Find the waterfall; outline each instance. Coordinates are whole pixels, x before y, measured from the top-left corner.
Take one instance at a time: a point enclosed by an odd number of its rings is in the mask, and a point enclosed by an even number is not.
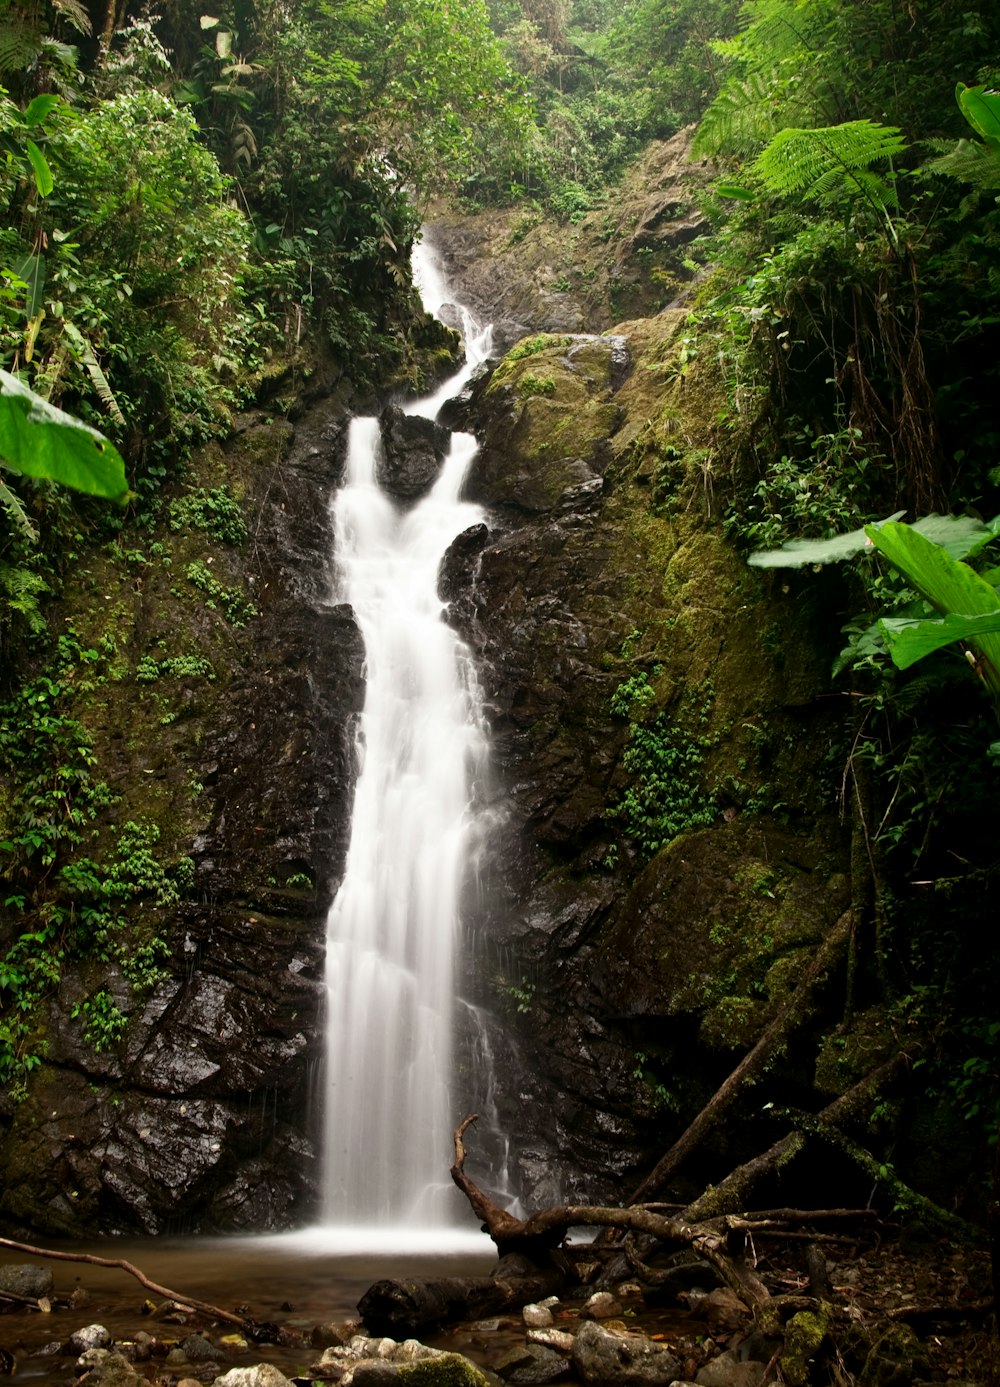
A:
[[[455,997],[453,958],[460,931],[460,906],[474,828],[470,806],[473,780],[483,767],[487,746],[470,652],[446,622],[438,590],[438,569],[449,545],[460,532],[483,519],[481,508],[458,499],[476,444],[468,434],[455,434],[440,475],[429,493],[406,510],[382,490],[375,478],[381,442],[376,418],[355,418],[350,426],[345,482],[332,501],[337,600],[351,604],[365,642],[366,693],[357,734],[358,773],[344,877],[328,914],[326,955],[327,1033],[324,1115],[324,1224],[445,1228],[462,1213],[462,1203],[447,1181],[451,1134],[457,1117],[450,1093]],[[472,326],[466,331],[467,366],[433,396],[409,406],[407,412],[434,415],[443,399],[455,394],[489,344]],[[425,254],[415,261],[415,275],[433,309],[444,301],[444,287]]]

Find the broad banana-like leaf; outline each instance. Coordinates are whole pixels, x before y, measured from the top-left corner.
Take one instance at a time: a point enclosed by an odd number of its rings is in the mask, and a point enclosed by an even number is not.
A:
[[[975,645],[986,635],[1000,635],[1000,609],[996,613],[971,616],[952,614],[939,618],[883,618],[878,623],[893,661],[901,669],[907,668],[926,656],[956,641],[965,641]]]
[[[752,552],[747,559],[751,566],[763,568],[799,567],[841,561],[863,551],[870,543],[864,527],[854,531],[822,540],[789,540],[780,549]],[[898,520],[905,512],[897,511],[888,520]],[[877,524],[889,523],[884,521]]]
[[[54,481],[83,492],[123,502],[128,494],[124,463],[116,448],[96,430],[48,403],[7,372],[0,371],[0,461],[11,470],[27,476]]]
[[[44,93],[35,97],[27,106],[22,116],[24,127],[32,128],[41,124],[51,112],[54,107],[60,103],[61,97],[55,94]]]
[[[14,268],[14,273],[26,284],[25,301],[25,314],[28,319],[33,319],[42,308],[46,275],[46,262],[44,256],[33,254],[26,257]]]
[[[866,533],[874,546],[933,607],[945,616],[955,614],[963,616],[992,615],[1000,613],[1000,593],[966,564],[955,560],[940,546],[905,524],[891,522],[881,526],[867,525]],[[975,638],[967,637],[980,657],[983,677],[994,691],[1000,692],[1000,634],[981,630]]]
[[[1000,93],[988,89],[984,86],[969,87],[959,82],[956,89],[956,100],[966,120],[981,137],[991,150],[1000,154]]]
[[[755,551],[747,559],[751,566],[766,568],[797,567],[813,564],[836,562],[853,556],[871,545],[868,531],[898,521],[905,512],[898,511],[886,519],[852,532],[822,540],[791,540],[777,550]],[[918,533],[942,548],[954,559],[961,559],[976,553],[1000,534],[1000,516],[985,524],[974,517],[932,514],[921,518],[904,528]]]

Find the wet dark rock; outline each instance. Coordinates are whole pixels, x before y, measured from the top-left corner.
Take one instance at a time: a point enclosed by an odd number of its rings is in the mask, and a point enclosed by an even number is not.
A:
[[[398,1387],[401,1373],[400,1365],[393,1362],[370,1360],[361,1360],[350,1375],[351,1381],[358,1387]]]
[[[136,1387],[142,1380],[130,1363],[120,1353],[100,1347],[91,1347],[81,1354],[76,1366],[78,1380],[86,1383],[91,1387]]]
[[[666,1387],[681,1374],[681,1362],[672,1351],[640,1335],[613,1331],[591,1321],[582,1325],[575,1337],[572,1360],[576,1370],[585,1383],[604,1384],[613,1383],[622,1387]]]
[[[496,1374],[506,1381],[526,1387],[542,1387],[546,1383],[559,1381],[570,1376],[570,1364],[566,1357],[542,1345],[530,1343],[522,1347],[511,1349],[499,1359],[495,1366]]]
[[[46,1267],[40,1267],[34,1264],[0,1264],[0,1291],[28,1299],[52,1298],[54,1292],[54,1281],[51,1271]]]
[[[226,1352],[204,1335],[195,1333],[184,1338],[179,1345],[179,1349],[188,1361],[192,1363],[217,1362],[225,1362],[227,1357]]]
[[[418,415],[407,415],[400,407],[393,405],[386,408],[380,416],[382,448],[376,467],[376,475],[380,485],[392,495],[405,500],[415,499],[427,493],[437,478],[450,444],[450,432],[437,423]]]
[[[179,908],[155,914],[169,946],[164,979],[139,1003],[112,969],[105,986],[130,1018],[122,1044],[97,1054],[85,1041],[72,1009],[93,987],[71,964],[45,1021],[51,1074],[58,1077],[58,1099],[40,1083],[0,1128],[0,1219],[51,1234],[277,1229],[304,1222],[315,1199],[316,1162],[310,1113],[310,1075],[318,1055],[324,918],[347,847],[349,804],[355,773],[354,720],[363,699],[363,642],[349,607],[331,604],[329,495],[342,462],[342,401],[333,400],[292,428],[258,416],[218,453],[221,475],[244,487],[252,543],[228,555],[231,582],[244,581],[261,613],[250,625],[225,636],[232,663],[223,708],[155,730],[155,742],[165,775],[178,777],[178,803],[191,806],[192,833],[180,846],[194,862],[195,886]],[[120,740],[121,775],[143,780],[127,742]],[[154,632],[160,619],[149,579],[142,599]],[[218,614],[193,608],[190,622],[219,622]],[[118,708],[109,717],[128,720],[131,713]],[[191,780],[202,788],[193,802]]]

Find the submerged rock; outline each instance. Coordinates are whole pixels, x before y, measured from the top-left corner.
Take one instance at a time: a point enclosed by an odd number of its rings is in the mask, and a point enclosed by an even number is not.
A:
[[[31,1299],[51,1298],[54,1293],[54,1280],[50,1269],[29,1263],[17,1264],[0,1264],[0,1290],[16,1296]]]

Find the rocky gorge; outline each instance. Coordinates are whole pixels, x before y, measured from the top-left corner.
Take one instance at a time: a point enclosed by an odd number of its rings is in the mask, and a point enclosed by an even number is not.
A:
[[[444,416],[481,443],[467,489],[490,517],[453,544],[440,579],[451,619],[475,653],[492,742],[490,779],[477,789],[490,837],[482,872],[468,902],[469,944],[460,991],[493,1017],[496,1125],[509,1141],[515,1186],[526,1204],[624,1198],[784,1008],[819,947],[856,897],[857,827],[841,801],[845,721],[826,679],[835,641],[812,584],[795,575],[782,584],[751,571],[720,525],[719,490],[737,462],[726,454],[725,401],[689,337],[685,248],[702,226],[683,137],[651,148],[619,206],[559,232],[521,212],[484,219],[440,215],[427,233],[461,300],[497,324],[502,357],[483,368]],[[363,650],[351,610],[331,603],[328,500],[342,468],[344,419],[361,402],[337,374],[275,381],[263,406],[193,461],[188,486],[204,496],[224,482],[238,497],[246,533],[239,544],[166,516],[140,553],[92,558],[59,613],[74,641],[61,676],[122,808],[111,827],[156,823],[167,878],[136,892],[130,919],[157,960],[141,988],[114,955],[106,969],[68,964],[38,1027],[44,1061],[0,1112],[1,1215],[7,1228],[51,1234],[259,1230],[301,1225],[316,1206],[318,1176],[311,1094],[319,1048],[322,921],[343,864],[353,775],[352,729],[363,691]],[[890,1018],[863,998],[845,1007],[841,985],[809,1012],[768,1084],[767,1103],[812,1109],[842,1093],[899,1048]],[[760,1101],[747,1095],[674,1192],[686,1197],[774,1139]],[[442,450],[431,429],[419,448],[388,446],[390,484],[403,496],[423,490]],[[98,986],[128,1023],[96,1047],[85,1023]],[[930,1166],[926,1108],[898,1138]],[[484,1101],[459,1073],[456,1119]],[[449,339],[428,329],[426,370],[438,369]]]

